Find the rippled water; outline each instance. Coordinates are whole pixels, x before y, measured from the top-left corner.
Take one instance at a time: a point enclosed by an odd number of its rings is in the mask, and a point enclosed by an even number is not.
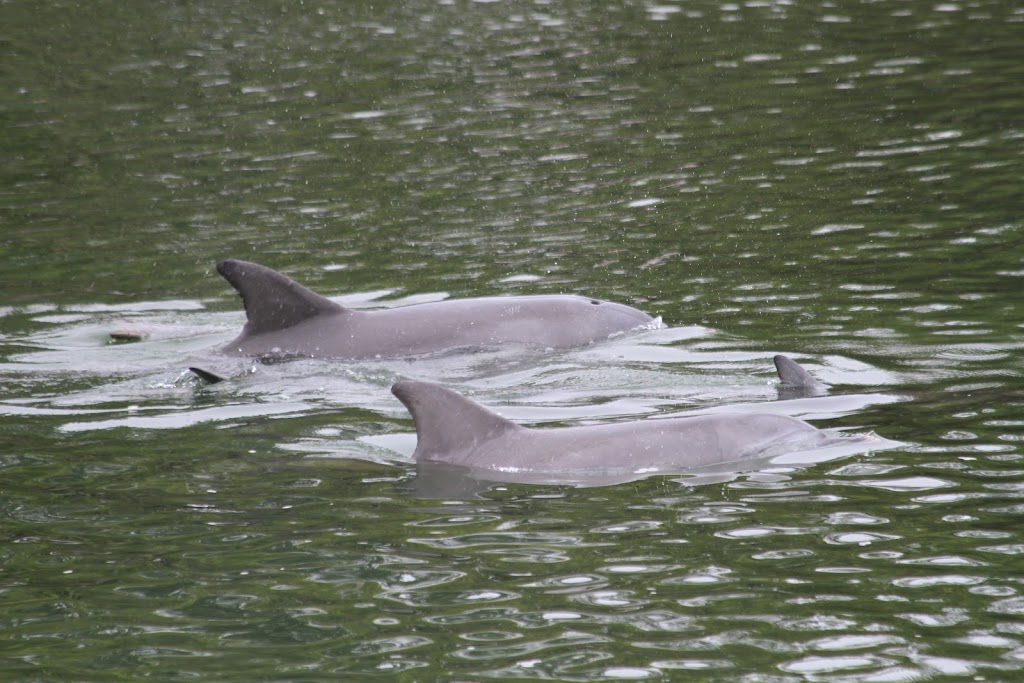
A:
[[[1024,176],[1023,5],[1013,2],[508,2],[240,3],[0,2],[0,484],[0,660],[6,680],[632,680],[809,681],[1016,680],[1024,668],[1019,521],[1023,509],[1020,283],[1024,273],[1020,188]],[[445,382],[524,424],[578,424],[698,410],[769,410],[803,417],[823,428],[875,433],[899,446],[830,460],[796,456],[694,479],[659,476],[616,486],[472,485],[416,476],[411,421],[388,387],[403,376]],[[264,262],[348,306],[367,308],[475,295],[574,291],[630,303],[661,317],[668,326],[577,350],[502,349],[355,364],[309,360],[234,364],[240,379],[207,387],[184,371],[188,361],[233,338],[244,319],[237,298],[212,265],[225,256]],[[832,389],[825,397],[793,398],[778,392],[770,358],[779,351],[795,356]],[[144,341],[111,343],[113,330],[144,331]]]

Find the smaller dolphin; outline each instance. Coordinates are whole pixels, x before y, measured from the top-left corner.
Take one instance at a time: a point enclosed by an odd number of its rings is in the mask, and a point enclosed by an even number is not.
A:
[[[257,264],[236,260],[218,262],[217,271],[241,294],[248,320],[240,335],[221,350],[230,355],[260,356],[271,354],[293,354],[321,358],[353,360],[418,355],[462,347],[520,343],[559,348],[585,345],[632,329],[661,324],[646,313],[625,305],[570,295],[515,296],[459,299],[365,312],[350,310],[307,289],[282,274]]]
[[[812,376],[801,366],[791,359],[783,355],[776,355],[773,360],[780,380],[780,395],[787,398],[822,396],[828,392],[827,387]]]
[[[829,435],[801,420],[789,416],[767,413],[723,413],[682,417],[649,419],[597,425],[543,429],[527,428],[506,419],[458,393],[438,385],[406,379],[393,385],[392,392],[412,414],[418,436],[413,458],[419,463],[452,465],[474,471],[482,478],[494,481],[564,481],[567,476],[577,481],[587,480],[614,483],[659,473],[676,473],[740,459],[769,456],[848,443],[856,438]]]

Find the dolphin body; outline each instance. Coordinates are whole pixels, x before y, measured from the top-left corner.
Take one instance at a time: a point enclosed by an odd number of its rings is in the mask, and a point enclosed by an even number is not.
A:
[[[624,482],[659,473],[678,473],[742,459],[757,458],[867,441],[873,438],[830,435],[797,418],[773,413],[724,413],[668,418],[658,418],[597,425],[543,429],[528,428],[514,423],[454,391],[432,383],[404,380],[392,386],[392,391],[411,413],[417,431],[417,445],[413,455],[419,467],[449,466],[478,479],[503,482],[568,483],[595,485]]]
[[[653,317],[626,305],[567,295],[516,296],[459,299],[365,312],[350,310],[306,288],[278,272],[258,264],[228,259],[217,264],[217,271],[241,294],[248,320],[240,335],[221,350],[229,355],[256,356],[290,354],[321,358],[354,360],[417,355],[465,347],[520,343],[560,348],[584,345],[620,333],[657,323]]]
[[[784,398],[812,397],[825,395],[828,391],[827,387],[821,383],[796,362],[783,355],[776,355],[773,359],[780,381],[779,394]]]

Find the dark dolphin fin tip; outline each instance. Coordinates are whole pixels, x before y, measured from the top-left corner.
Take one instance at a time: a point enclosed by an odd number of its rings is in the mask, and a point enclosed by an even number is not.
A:
[[[487,439],[505,432],[524,428],[460,394],[439,385],[421,381],[403,380],[392,385],[392,392],[406,407],[413,417],[417,433],[417,444],[415,457],[427,457],[438,460],[469,443]]]
[[[784,387],[801,389],[809,393],[825,393],[826,386],[820,383],[801,366],[791,359],[783,355],[776,355],[773,359],[780,381]]]
[[[226,380],[228,378],[217,373],[200,367],[190,366],[188,369],[199,378],[211,384],[215,384]]]
[[[317,315],[346,312],[343,307],[313,292],[280,273],[264,266],[240,260],[229,259],[217,262],[216,269],[239,293],[243,301],[248,320],[245,330],[249,335],[285,329]]]

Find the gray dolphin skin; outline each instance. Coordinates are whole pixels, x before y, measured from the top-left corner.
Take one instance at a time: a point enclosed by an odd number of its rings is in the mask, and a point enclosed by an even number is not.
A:
[[[773,359],[780,381],[780,395],[787,397],[820,396],[827,393],[827,387],[812,376],[801,366],[791,359],[783,355],[776,355]]]
[[[240,335],[221,350],[231,355],[260,356],[272,354],[292,354],[312,357],[353,360],[416,355],[463,347],[519,343],[558,348],[584,345],[627,331],[657,323],[651,316],[625,305],[570,295],[517,296],[458,299],[364,312],[350,310],[306,288],[278,272],[261,265],[237,260],[226,260],[217,264],[217,271],[241,294],[248,320]]]
[[[721,413],[683,417],[646,419],[599,425],[541,429],[527,428],[506,419],[455,391],[427,382],[404,380],[392,386],[392,391],[414,417],[418,443],[413,456],[417,463],[442,463],[474,471],[478,477],[495,481],[564,482],[567,474],[589,484],[615,483],[659,473],[676,473],[742,459],[764,457],[848,443],[857,438],[829,435],[801,420],[784,415],[767,413]]]

